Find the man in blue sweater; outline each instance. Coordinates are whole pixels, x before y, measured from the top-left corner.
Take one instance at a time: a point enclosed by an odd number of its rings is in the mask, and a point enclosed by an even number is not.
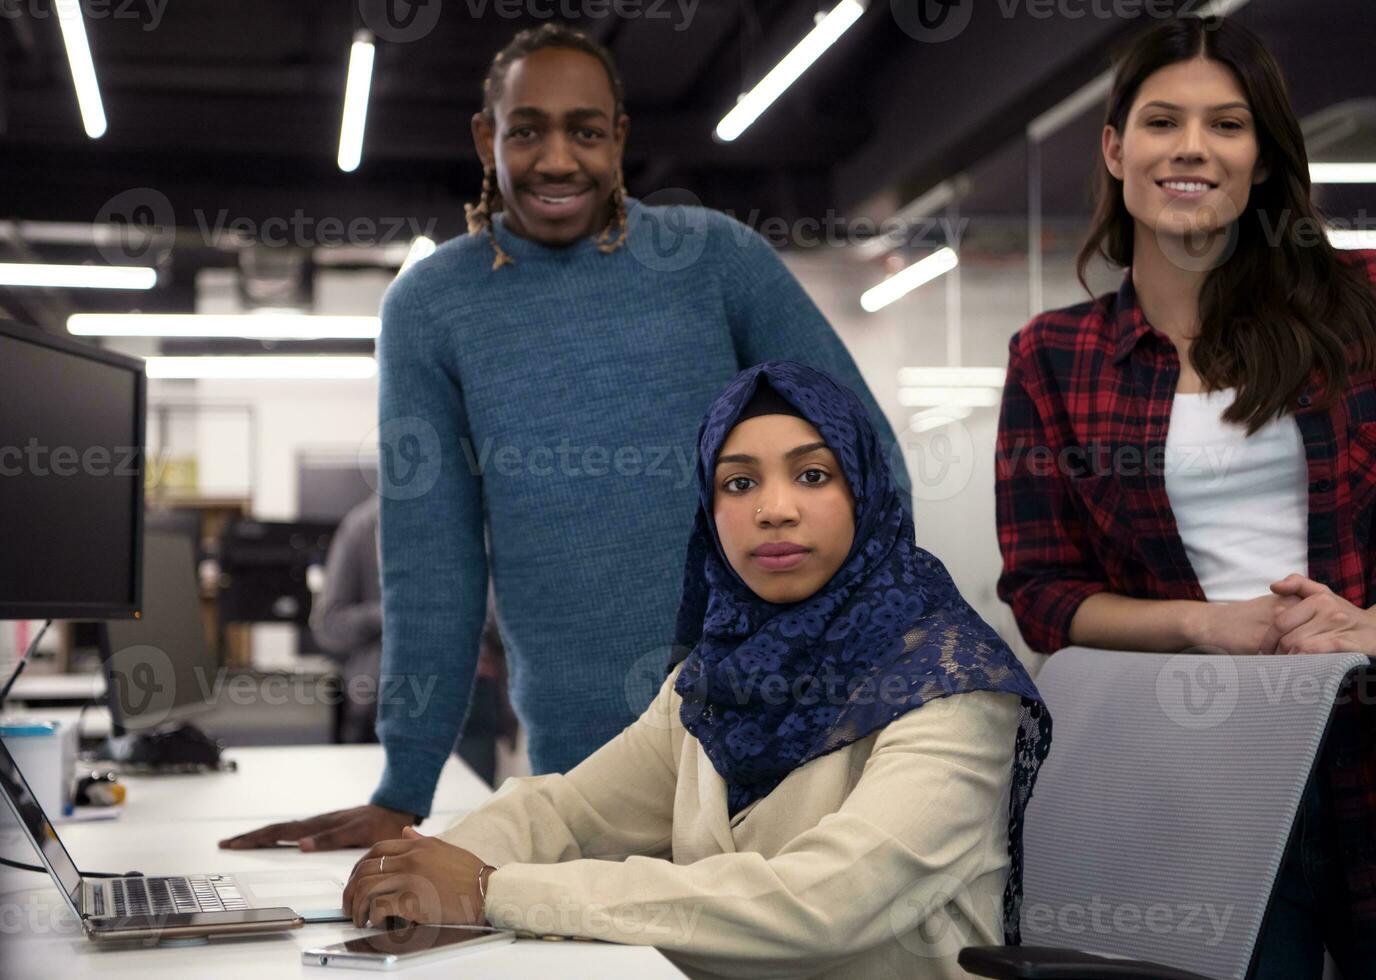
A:
[[[549,26],[522,33],[493,60],[472,132],[486,170],[481,201],[469,210],[469,234],[449,242],[400,277],[385,296],[379,345],[384,650],[377,727],[387,767],[369,805],[269,827],[221,843],[248,848],[295,839],[302,850],[371,845],[428,815],[434,787],[463,722],[473,680],[490,574],[510,666],[512,702],[528,732],[531,767],[537,773],[568,770],[625,727],[645,706],[629,693],[636,672],[662,671],[667,663],[695,497],[693,470],[697,428],[712,399],[740,369],[769,359],[797,359],[829,372],[860,395],[890,446],[894,436],[838,337],[768,244],[750,229],[707,208],[652,208],[625,196],[619,169],[628,125],[619,77],[606,51],[575,32]]]

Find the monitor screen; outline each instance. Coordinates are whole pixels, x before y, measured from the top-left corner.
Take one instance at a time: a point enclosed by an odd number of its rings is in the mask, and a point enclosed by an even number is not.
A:
[[[137,616],[141,594],[139,575],[143,510],[145,381],[142,362],[32,328],[0,323],[0,619],[111,619]]]
[[[239,519],[227,523],[221,535],[219,561],[221,569],[219,611],[222,622],[283,622],[308,623],[312,599],[308,584],[308,568],[312,565],[325,565],[333,533],[338,525],[334,522],[273,522]]]
[[[207,709],[211,692],[217,690],[217,660],[205,632],[194,545],[190,536],[149,530],[144,535],[143,587],[143,615],[139,620],[111,621],[106,628],[110,648],[104,655],[113,721],[125,731],[147,730]]]
[[[377,484],[376,464],[352,458],[313,456],[302,454],[297,459],[297,514],[299,519],[307,521],[339,522],[354,508],[374,495]]]

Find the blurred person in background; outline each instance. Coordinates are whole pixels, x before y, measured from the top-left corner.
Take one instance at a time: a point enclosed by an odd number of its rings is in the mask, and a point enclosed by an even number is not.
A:
[[[317,644],[340,665],[343,694],[337,739],[343,743],[374,743],[382,636],[382,604],[378,557],[379,499],[372,495],[345,515],[332,540],[326,563],[324,589],[312,607],[310,627]],[[470,713],[455,751],[490,785],[495,783],[498,736],[514,739],[515,720],[506,698],[504,655],[493,617],[489,616],[483,635]]]

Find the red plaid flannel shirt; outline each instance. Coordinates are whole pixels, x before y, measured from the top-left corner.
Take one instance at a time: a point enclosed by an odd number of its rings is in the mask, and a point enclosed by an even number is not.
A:
[[[1128,274],[1116,295],[1042,314],[1013,336],[999,425],[996,466],[998,535],[1004,561],[997,592],[1009,604],[1030,647],[1048,653],[1067,645],[1070,622],[1081,601],[1101,590],[1146,599],[1206,599],[1185,552],[1165,489],[1164,444],[1179,373],[1179,359],[1172,341],[1145,321]],[[1345,395],[1326,411],[1315,405],[1312,383],[1291,406],[1305,446],[1309,479],[1309,576],[1364,609],[1376,604],[1376,375],[1354,374]],[[1335,715],[1328,769],[1355,918],[1364,926],[1376,925],[1376,710],[1352,701]],[[1343,258],[1362,264],[1376,283],[1376,251],[1352,251]]]

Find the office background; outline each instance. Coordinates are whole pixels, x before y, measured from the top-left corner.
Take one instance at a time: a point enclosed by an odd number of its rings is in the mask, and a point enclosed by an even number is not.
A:
[[[653,203],[698,202],[728,211],[768,237],[838,331],[901,437],[916,492],[918,542],[940,555],[975,608],[1025,654],[1010,614],[993,592],[1000,564],[993,516],[994,432],[1008,337],[1036,311],[1085,299],[1072,264],[1087,225],[1112,46],[1170,12],[1201,10],[1203,3],[1071,0],[953,4],[939,27],[906,0],[877,0],[737,139],[713,137],[724,113],[838,5],[773,0],[627,4],[500,2],[390,7],[384,2],[91,3],[84,17],[105,126],[79,108],[57,11],[35,0],[0,7],[0,263],[126,265],[156,269],[156,285],[139,290],[0,285],[0,315],[65,334],[75,314],[296,312],[369,318],[408,255],[463,232],[463,202],[476,201],[481,175],[467,127],[489,59],[518,30],[555,14],[609,46],[623,74],[631,123],[624,175],[631,194]],[[336,519],[366,484],[376,453],[376,379],[149,379],[149,502],[159,507],[227,506],[262,520]],[[1370,54],[1376,14],[1365,0],[1246,0],[1211,5],[1257,29],[1283,64],[1314,163],[1367,165],[1354,182],[1318,182],[1315,193],[1342,244],[1376,247],[1371,201],[1376,148],[1376,72]],[[102,336],[103,347],[140,356],[370,355],[370,339],[263,341]],[[373,40],[372,86],[360,164],[348,171],[339,158],[346,81],[358,39]],[[301,658],[301,631],[288,624],[247,626],[236,655],[260,669],[288,669]],[[861,305],[868,290],[933,256],[944,271],[873,312]],[[16,627],[0,623],[0,669],[15,656]],[[1097,268],[1090,278],[1096,292],[1115,287],[1119,273]]]

